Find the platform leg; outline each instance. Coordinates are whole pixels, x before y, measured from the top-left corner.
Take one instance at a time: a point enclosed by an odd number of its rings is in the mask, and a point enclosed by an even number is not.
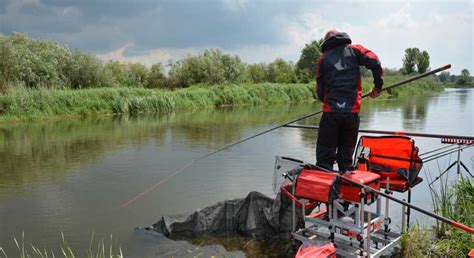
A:
[[[407,207],[407,213],[406,211],[407,221],[407,230],[409,229],[410,225],[410,216],[411,214],[410,207]],[[411,187],[408,191],[408,203],[411,204]]]
[[[367,257],[370,258],[371,252],[370,253],[371,243],[371,212],[368,212],[368,217],[367,222],[368,226],[367,229],[366,246]]]
[[[406,230],[406,206],[402,205],[402,226],[401,233],[404,233]],[[403,199],[404,202],[407,200]]]

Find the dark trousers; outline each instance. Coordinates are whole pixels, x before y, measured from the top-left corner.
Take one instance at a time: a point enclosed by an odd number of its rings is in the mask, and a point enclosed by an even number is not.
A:
[[[332,170],[334,162],[337,161],[340,172],[345,172],[352,169],[352,157],[355,146],[356,146],[360,120],[358,113],[347,113],[329,112],[323,114],[320,121],[317,142],[316,157],[318,166]]]

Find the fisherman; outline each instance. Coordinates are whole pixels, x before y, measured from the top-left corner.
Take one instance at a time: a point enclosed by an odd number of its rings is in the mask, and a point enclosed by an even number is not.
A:
[[[360,71],[359,66],[364,66],[372,71],[374,86],[370,94],[372,98],[379,97],[383,84],[383,70],[377,56],[371,51],[360,45],[351,45],[352,41],[347,33],[332,29],[327,32],[321,47],[322,53],[317,62],[316,79],[317,83],[316,92],[317,97],[323,102],[323,114],[320,120],[316,154],[317,166],[333,170],[333,164],[337,161],[340,173],[352,170],[352,154],[356,145],[360,120],[359,115],[362,88]]]

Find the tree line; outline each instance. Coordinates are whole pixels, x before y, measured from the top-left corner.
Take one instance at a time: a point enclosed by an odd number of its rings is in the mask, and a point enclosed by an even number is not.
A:
[[[468,69],[463,69],[461,72],[461,74],[457,76],[448,72],[441,72],[438,76],[440,82],[445,83],[454,83],[458,85],[466,85],[472,82],[473,80]]]
[[[292,63],[279,58],[270,63],[246,64],[237,56],[222,53],[219,49],[206,50],[203,54],[189,55],[178,61],[169,63],[169,70],[166,74],[164,67],[161,63],[154,64],[149,68],[139,63],[111,61],[105,62],[94,55],[83,53],[78,50],[71,50],[55,42],[46,40],[36,40],[18,32],[7,36],[0,35],[0,86],[10,84],[21,84],[29,88],[70,88],[75,89],[97,87],[124,87],[169,88],[187,87],[194,84],[205,84],[212,85],[230,83],[260,83],[264,82],[277,83],[295,83],[309,80],[300,76],[297,67]]]
[[[33,39],[24,34],[14,33],[7,36],[0,35],[0,89],[6,85],[15,85],[20,84],[30,88],[70,88],[74,89],[98,87],[133,87],[156,88],[181,88],[196,84],[216,85],[230,83],[238,84],[247,83],[307,83],[314,80],[317,60],[321,53],[321,47],[323,40],[315,40],[308,44],[302,49],[300,57],[296,64],[279,58],[269,63],[247,64],[235,55],[224,54],[220,49],[207,50],[200,54],[187,56],[177,61],[168,63],[167,73],[161,63],[155,63],[150,68],[138,63],[112,61],[104,62],[94,55],[85,53],[78,50],[71,50],[53,41]],[[407,48],[405,52],[402,69],[385,69],[385,75],[399,74],[422,73],[429,69],[429,54],[416,48]],[[361,75],[370,77],[370,71],[361,67]]]

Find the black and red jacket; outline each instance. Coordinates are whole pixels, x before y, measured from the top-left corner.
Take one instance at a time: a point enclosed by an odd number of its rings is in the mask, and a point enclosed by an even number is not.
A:
[[[323,112],[348,112],[357,113],[360,109],[362,90],[360,71],[359,66],[364,66],[372,71],[375,87],[381,89],[383,85],[383,70],[377,56],[371,51],[360,45],[351,45],[351,40],[348,34],[343,32],[339,32],[325,40],[322,46],[322,53],[318,60],[317,65],[316,77],[317,85],[316,92],[319,99],[324,102],[323,107]]]

